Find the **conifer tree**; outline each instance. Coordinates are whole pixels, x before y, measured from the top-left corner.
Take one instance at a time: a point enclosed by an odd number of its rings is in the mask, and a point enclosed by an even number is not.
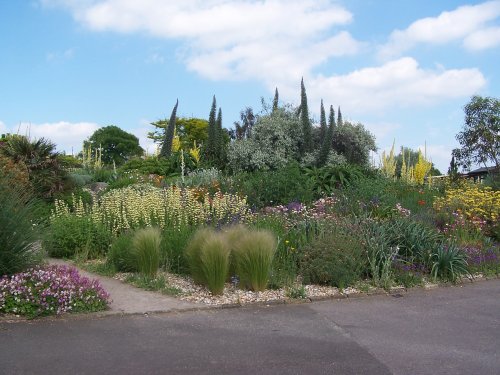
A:
[[[172,145],[174,136],[176,121],[176,113],[178,105],[178,98],[172,111],[168,125],[168,126],[165,132],[165,136],[163,144],[160,152],[160,156],[163,157],[168,157],[171,155],[172,149]]]
[[[338,115],[337,124],[338,126],[342,126],[343,124],[342,114],[340,109],[340,105],[338,108]]]
[[[323,142],[324,138],[326,134],[327,129],[326,116],[323,101],[321,98],[320,115],[320,142]]]
[[[276,87],[275,91],[275,95],[273,101],[273,107],[272,111],[274,112],[278,109],[279,99],[279,95],[277,87]]]
[[[332,147],[333,137],[335,126],[335,115],[334,110],[332,104],[330,107],[329,122],[325,137],[323,139],[322,145],[320,151],[317,162],[318,166],[322,166],[326,164],[330,151]],[[324,113],[324,107],[323,110]]]
[[[208,127],[208,136],[204,152],[205,156],[208,160],[213,160],[216,154],[217,149],[218,135],[216,120],[216,99],[214,94],[212,105],[209,116]]]
[[[303,79],[302,77],[301,84],[301,95],[300,116],[300,120],[302,125],[303,135],[303,139],[301,151],[302,155],[308,152],[312,151],[313,146],[312,137],[312,132],[311,125],[309,119],[309,114],[307,101],[307,97]]]
[[[223,157],[224,140],[223,139],[222,118],[222,112],[220,106],[219,108],[216,123],[216,132],[217,138],[215,144],[215,155],[214,155],[217,160],[221,160]]]

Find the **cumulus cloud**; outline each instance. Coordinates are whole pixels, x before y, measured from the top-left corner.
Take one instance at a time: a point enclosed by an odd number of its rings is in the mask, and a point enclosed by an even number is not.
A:
[[[414,22],[407,28],[403,30],[396,30],[391,33],[388,43],[380,48],[379,55],[383,58],[393,58],[410,49],[414,46],[420,43],[426,43],[439,45],[454,41],[463,41],[464,46],[468,49],[474,50],[488,48],[498,45],[498,31],[496,27],[491,28],[487,25],[500,17],[500,1],[496,0],[476,5],[468,5],[459,7],[455,10],[442,12],[439,16],[420,19]]]
[[[435,104],[446,99],[468,96],[485,86],[486,80],[481,72],[474,68],[470,69],[430,70],[421,68],[416,60],[408,57],[388,62],[380,66],[363,68],[344,75],[321,76],[311,79],[308,83],[308,96],[318,103],[321,97],[326,102],[340,105],[344,112],[352,114],[370,112],[396,106],[409,107],[407,106]],[[298,92],[296,87],[290,86],[285,88],[291,92]]]
[[[355,54],[363,46],[347,32],[335,28],[351,23],[353,15],[343,7],[326,0],[265,0],[261,1],[227,0],[197,0],[175,1],[151,0],[136,1],[118,0],[87,1],[65,0],[44,0],[45,4],[63,6],[69,9],[77,21],[94,31],[110,31],[122,33],[143,32],[155,37],[180,40],[183,46],[177,54],[189,69],[208,79],[253,79],[257,76],[270,85],[274,85],[282,77],[298,79],[317,66],[332,57]]]
[[[98,124],[90,122],[79,122],[73,123],[65,121],[58,121],[60,122],[46,123],[31,123],[23,122],[19,124],[8,127],[0,122],[0,129],[6,129],[1,131],[24,135],[34,138],[46,138],[56,144],[58,151],[67,153],[68,154],[80,152],[84,140],[90,136],[96,130],[100,127]]]

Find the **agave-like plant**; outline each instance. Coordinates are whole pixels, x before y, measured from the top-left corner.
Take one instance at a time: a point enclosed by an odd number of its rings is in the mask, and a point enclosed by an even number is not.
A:
[[[16,135],[11,135],[0,149],[1,154],[17,163],[25,165],[28,171],[29,178],[36,190],[38,194],[44,197],[51,197],[54,193],[63,189],[64,181],[66,177],[66,173],[62,168],[59,158],[59,154],[56,150],[55,144],[45,138],[33,139],[24,136]]]
[[[431,274],[434,279],[438,278],[455,282],[462,276],[469,274],[467,258],[466,254],[454,244],[441,245],[436,252],[431,257],[432,267]]]

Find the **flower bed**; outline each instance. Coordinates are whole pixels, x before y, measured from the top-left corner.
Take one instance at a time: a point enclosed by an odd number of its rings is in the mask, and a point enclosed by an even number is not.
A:
[[[64,266],[50,266],[27,269],[27,271],[9,276],[5,276],[0,279],[0,313],[7,313],[26,316],[31,318],[68,312],[93,312],[106,309],[109,297],[97,280],[92,280],[81,276],[75,268]]]

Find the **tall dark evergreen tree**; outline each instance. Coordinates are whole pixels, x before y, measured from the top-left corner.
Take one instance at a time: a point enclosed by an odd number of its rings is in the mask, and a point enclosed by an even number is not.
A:
[[[337,124],[338,126],[342,126],[343,125],[342,112],[341,114],[340,105],[338,108],[338,113]]]
[[[302,77],[301,84],[301,95],[300,116],[300,120],[302,125],[303,135],[303,140],[301,150],[302,155],[306,153],[312,151],[313,147],[312,134],[311,124],[309,118],[309,114],[307,101],[307,97],[303,79]]]
[[[324,137],[318,158],[318,166],[322,166],[326,164],[331,148],[332,150],[332,146],[335,124],[335,115],[334,110],[332,105],[330,106],[329,123],[328,128]],[[324,108],[323,111],[324,113]]]
[[[172,111],[169,122],[168,126],[165,132],[165,138],[160,152],[160,156],[163,157],[169,157],[171,154],[172,150],[172,146],[175,129],[176,121],[176,113],[178,105],[178,98]]]
[[[276,86],[275,93],[273,101],[273,107],[272,111],[274,112],[278,109],[279,101],[279,95],[277,87]]]
[[[223,157],[224,152],[224,141],[223,137],[222,120],[222,112],[220,106],[218,112],[218,113],[216,121],[216,130],[217,136],[215,152],[215,158],[220,161]]]
[[[321,98],[320,115],[320,139],[321,143],[323,141],[326,134],[327,128],[326,116],[324,106],[323,101]]]
[[[216,154],[218,138],[218,134],[216,120],[216,99],[214,94],[212,105],[209,116],[208,127],[208,136],[204,152],[205,156],[208,160],[214,160]]]

